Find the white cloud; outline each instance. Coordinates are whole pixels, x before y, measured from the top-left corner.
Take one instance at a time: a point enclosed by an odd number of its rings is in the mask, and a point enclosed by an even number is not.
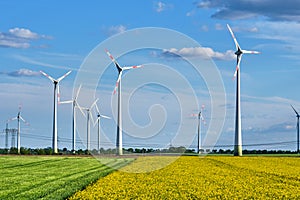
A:
[[[106,34],[110,36],[116,34],[125,32],[127,29],[127,27],[123,25],[115,25],[117,26],[103,27],[102,28],[102,29],[105,33]]]
[[[162,2],[157,2],[156,5],[156,12],[161,12],[165,10],[166,4],[165,4]]]
[[[211,59],[209,58],[220,60],[234,60],[235,58],[234,52],[231,50],[227,50],[227,51],[223,53],[214,51],[212,48],[206,47],[188,47],[180,49],[173,48],[169,49],[165,49],[163,52],[164,55],[174,56],[193,57],[200,57],[206,59]]]
[[[1,36],[1,32],[0,35],[0,47],[4,47],[19,48],[29,48],[30,46],[31,45],[27,42],[22,42],[17,40],[13,40],[8,38],[2,38]]]
[[[154,10],[159,13],[169,9],[173,8],[173,5],[171,4],[167,4],[160,1],[159,2],[155,2],[154,5]]]
[[[17,37],[29,39],[38,39],[39,37],[39,35],[38,34],[33,32],[28,29],[20,28],[12,28],[14,29],[9,29],[9,33],[12,35],[16,36]]]
[[[7,75],[12,76],[18,77],[23,76],[29,76],[27,77],[32,76],[40,76],[40,73],[37,71],[33,71],[29,69],[26,69],[22,68],[24,69],[19,69],[19,70],[7,73]]]
[[[47,39],[51,39],[52,37],[44,35],[40,35],[28,29],[15,27],[17,28],[15,28],[9,29],[8,32],[0,32],[0,47],[20,48],[27,48],[31,47],[31,44],[30,44],[33,40],[42,39],[40,38]]]

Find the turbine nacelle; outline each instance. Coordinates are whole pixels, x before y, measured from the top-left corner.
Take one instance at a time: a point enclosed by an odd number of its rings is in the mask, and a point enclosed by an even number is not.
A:
[[[105,51],[110,58],[114,63],[117,68],[118,72],[119,76],[118,74],[118,78],[116,84],[116,85],[113,92],[115,94],[118,87],[119,87],[119,83],[120,83],[123,71],[127,70],[134,69],[142,67],[142,65],[133,66],[127,67],[121,67],[116,60],[112,55],[106,48]]]
[[[242,56],[242,54],[259,54],[261,53],[257,51],[253,51],[245,50],[241,49],[241,48],[232,30],[228,24],[227,23],[227,27],[229,31],[230,32],[233,39],[236,47],[236,51],[235,54],[237,57],[237,62],[236,69],[234,74],[234,78],[236,77],[237,73],[239,70],[241,60]]]

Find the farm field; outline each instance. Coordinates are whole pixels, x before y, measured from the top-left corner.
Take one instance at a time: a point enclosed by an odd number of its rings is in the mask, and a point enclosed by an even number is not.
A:
[[[104,161],[113,168],[108,167],[102,164],[92,157],[69,157],[61,156],[63,157],[55,156],[0,156],[0,174],[1,178],[0,187],[0,199],[65,199],[76,192],[76,191],[84,189],[84,187],[104,176],[110,173],[114,170],[127,164],[133,160],[131,159],[118,159],[108,158]]]
[[[170,199],[300,199],[300,157],[266,157],[260,156],[256,157],[208,156],[204,157],[184,156],[181,157],[166,167],[160,168],[159,164],[164,162],[171,157],[140,157],[136,160],[118,171],[112,173],[107,176],[100,179],[95,183],[90,185],[85,189],[74,194],[70,199]],[[159,170],[151,170],[155,169],[155,165],[158,165]]]

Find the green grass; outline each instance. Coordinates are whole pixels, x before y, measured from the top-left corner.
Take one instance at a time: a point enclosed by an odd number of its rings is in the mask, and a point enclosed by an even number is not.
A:
[[[92,157],[69,157],[47,156],[0,156],[0,174],[1,178],[0,187],[0,199],[65,199],[79,190],[83,189],[88,185],[105,176],[118,168],[130,163],[133,159],[117,159],[111,158],[105,160],[106,165],[101,164],[98,160]],[[111,168],[106,166],[111,166]]]

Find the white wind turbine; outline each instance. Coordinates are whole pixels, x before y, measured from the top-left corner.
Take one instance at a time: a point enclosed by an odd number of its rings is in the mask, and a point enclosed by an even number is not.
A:
[[[72,100],[64,101],[60,101],[59,99],[58,103],[61,104],[65,104],[72,103],[72,152],[75,153],[76,149],[76,110],[75,110],[78,105],[77,100],[81,87],[81,85],[80,85],[76,93],[76,94]],[[84,114],[81,109],[80,111],[83,113],[83,116]],[[59,89],[58,88],[58,92],[59,94]],[[59,96],[61,95],[57,95]]]
[[[91,113],[92,108],[95,106],[98,100],[98,97],[91,105],[90,107],[82,107],[77,104],[77,106],[81,111],[86,118],[87,116],[87,150],[90,151],[90,119],[91,117],[93,122],[94,121],[92,116]],[[87,113],[87,115],[84,114],[82,110],[85,110]]]
[[[21,128],[20,123],[22,121],[27,125],[29,125],[29,123],[25,121],[23,117],[21,115],[21,106],[19,106],[19,111],[16,117],[12,118],[9,121],[8,119],[8,123],[10,121],[17,120],[18,124],[17,133],[17,151],[19,155],[20,153],[20,131],[21,133],[20,128]]]
[[[293,106],[291,104],[291,106],[295,113],[297,118],[297,153],[299,154],[300,153],[299,150],[299,121],[300,115],[299,114]]]
[[[59,95],[58,94],[57,89],[59,89],[59,84],[61,80],[65,78],[65,77],[71,73],[71,71],[69,71],[65,74],[59,78],[57,79],[55,79],[50,76],[44,72],[42,71],[39,72],[41,73],[49,79],[51,80],[54,85],[54,95],[53,118],[53,138],[52,145],[53,151],[56,155],[58,153],[57,146],[57,103],[59,99]]]
[[[101,118],[112,119],[109,117],[101,114],[97,105],[97,104],[95,105],[97,113],[97,118],[94,125],[97,123],[97,127],[98,141],[98,152],[100,155],[100,131],[101,129],[100,124],[101,126],[100,120]]]
[[[198,114],[192,114],[192,116],[196,117],[196,116],[198,117],[197,132],[197,152],[198,154],[202,153],[200,151],[202,148],[202,144],[201,137],[202,139],[201,132],[201,121],[203,121],[205,125],[205,119],[204,121],[203,113],[204,105],[202,105],[200,110]]]
[[[235,37],[233,32],[228,24],[227,23],[228,30],[229,30],[234,41],[236,47],[236,51],[235,54],[237,57],[237,62],[236,69],[234,75],[234,79],[236,76],[237,81],[236,94],[236,110],[235,129],[235,135],[234,154],[236,156],[242,156],[242,142],[241,123],[241,119],[240,100],[240,65],[241,59],[243,54],[258,54],[261,52],[255,51],[242,50],[238,43],[236,38]]]
[[[122,139],[122,118],[121,99],[121,79],[123,71],[126,70],[143,67],[142,66],[142,65],[127,67],[121,67],[117,62],[113,56],[112,56],[108,50],[105,50],[108,55],[110,58],[114,63],[118,71],[118,77],[115,88],[114,89],[114,95],[116,92],[117,87],[118,89],[118,108],[117,112],[118,112],[117,126],[117,130],[116,147],[117,155],[121,155],[123,154]]]

